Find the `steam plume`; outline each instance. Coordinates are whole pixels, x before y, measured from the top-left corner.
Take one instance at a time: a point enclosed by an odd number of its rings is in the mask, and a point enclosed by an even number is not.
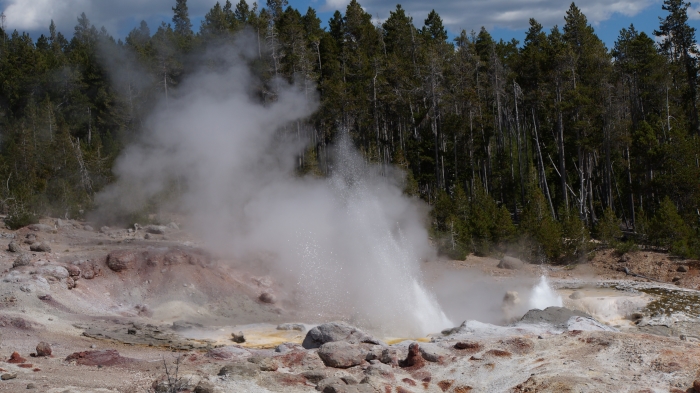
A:
[[[176,183],[178,191],[178,208],[187,213],[195,230],[217,252],[241,258],[264,254],[268,270],[276,277],[294,286],[295,300],[322,318],[343,316],[360,325],[398,335],[426,334],[453,325],[421,283],[420,262],[435,256],[424,225],[426,208],[419,203],[402,195],[402,173],[390,169],[388,176],[382,176],[376,167],[365,162],[342,131],[333,153],[332,175],[327,179],[295,176],[295,159],[306,144],[279,131],[284,125],[309,117],[317,107],[317,102],[291,85],[280,83],[277,101],[263,106],[251,95],[256,81],[246,64],[251,54],[242,42],[217,54],[215,64],[226,66],[199,71],[178,87],[179,95],[151,116],[147,135],[126,149],[113,168],[119,179],[98,197],[104,214],[136,211],[152,198],[165,193]]]

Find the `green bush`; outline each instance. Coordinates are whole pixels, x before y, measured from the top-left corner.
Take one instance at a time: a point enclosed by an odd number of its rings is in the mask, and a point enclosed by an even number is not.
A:
[[[12,213],[5,218],[5,223],[8,228],[14,230],[33,224],[39,223],[39,218],[35,214],[25,211],[17,211]]]
[[[620,224],[619,220],[610,206],[605,209],[603,216],[598,223],[596,227],[596,233],[597,237],[606,247],[611,248],[617,247],[619,240],[622,236],[622,232],[620,228]]]

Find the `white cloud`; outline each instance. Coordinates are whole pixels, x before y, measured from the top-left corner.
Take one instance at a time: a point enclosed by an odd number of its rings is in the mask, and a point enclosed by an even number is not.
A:
[[[560,25],[564,24],[564,15],[571,1],[551,0],[443,0],[428,2],[421,0],[359,0],[362,6],[379,21],[388,17],[390,11],[394,10],[397,2],[413,17],[416,24],[420,26],[430,10],[435,9],[441,16],[446,26],[455,33],[462,29],[469,30],[478,30],[482,25],[488,28],[497,27],[516,29],[527,28],[529,19],[534,18],[545,26]],[[657,0],[577,0],[576,4],[588,18],[589,22],[595,25],[610,18],[613,14],[617,13],[627,16],[634,16],[649,6],[657,2]],[[326,7],[331,8],[344,9],[350,0],[326,0]]]
[[[98,27],[105,26],[110,33],[117,35],[125,28],[131,29],[142,19],[148,20],[150,26],[154,31],[160,20],[170,21],[175,0],[121,0],[117,1],[99,0],[0,0],[0,9],[6,16],[6,27],[10,30],[26,31],[32,33],[47,33],[51,19],[55,22],[59,31],[68,36],[72,35],[73,28],[77,23],[77,17],[84,11],[91,23]],[[189,0],[188,4],[191,17],[203,16],[218,0]],[[195,30],[199,27],[194,25]]]

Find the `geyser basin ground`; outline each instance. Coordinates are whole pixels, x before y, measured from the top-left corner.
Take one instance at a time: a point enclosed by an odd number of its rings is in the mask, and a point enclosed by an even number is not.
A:
[[[30,233],[49,243],[54,252],[30,254],[25,243],[19,245],[30,258],[29,266],[13,267],[17,254],[0,251],[0,334],[0,355],[7,359],[16,350],[32,368],[2,361],[1,368],[16,378],[0,381],[0,391],[25,391],[29,382],[44,392],[142,392],[164,374],[163,359],[170,364],[181,354],[180,372],[196,383],[203,379],[213,384],[216,392],[315,392],[317,382],[309,372],[349,375],[359,381],[367,377],[379,386],[407,392],[509,392],[533,389],[544,392],[583,391],[667,392],[690,387],[700,366],[700,356],[695,337],[700,337],[700,329],[694,318],[696,291],[629,278],[616,271],[618,261],[599,269],[596,262],[571,269],[527,265],[520,272],[496,268],[497,259],[469,257],[467,261],[431,261],[421,263],[427,289],[435,295],[449,317],[459,322],[468,319],[504,325],[502,302],[506,291],[517,291],[524,305],[543,272],[566,306],[573,291],[582,292],[581,303],[599,317],[610,316],[609,325],[621,327],[622,332],[548,333],[546,329],[496,328],[475,321],[468,326],[482,326],[489,331],[464,337],[465,350],[446,349],[453,357],[443,363],[427,361],[422,368],[389,367],[392,378],[386,379],[370,361],[348,369],[327,368],[314,350],[296,353],[294,360],[275,371],[253,371],[252,376],[218,377],[221,368],[231,364],[250,363],[247,358],[285,356],[269,348],[281,342],[299,342],[306,332],[275,329],[280,323],[322,323],[325,317],[300,309],[272,277],[239,261],[222,261],[197,251],[198,240],[175,228],[145,240],[143,232],[129,233],[123,229],[108,229],[102,233],[83,229],[83,223],[68,221],[68,226],[57,227],[55,221],[43,221],[50,229],[2,231],[2,239],[21,241]],[[108,266],[106,256],[116,250],[147,250],[149,258],[133,260],[117,273]],[[116,350],[102,353],[109,362],[101,368],[64,360],[75,352]],[[391,344],[410,338],[393,346],[405,356],[410,341],[441,341],[440,332],[418,340],[414,337],[393,338],[390,332],[376,335]],[[628,302],[641,306],[641,319],[618,321]],[[30,357],[40,340],[52,345],[53,357]],[[237,345],[229,337],[242,330],[248,343]],[[693,267],[680,282],[693,282]],[[673,302],[686,303],[678,313]]]

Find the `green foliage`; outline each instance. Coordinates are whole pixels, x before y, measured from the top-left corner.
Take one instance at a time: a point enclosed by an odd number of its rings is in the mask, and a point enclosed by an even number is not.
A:
[[[653,240],[653,244],[668,250],[674,254],[685,257],[690,256],[691,250],[688,243],[692,234],[691,228],[687,225],[679,214],[675,205],[667,196],[661,202],[649,225],[649,236]]]
[[[616,215],[609,205],[605,210],[602,217],[596,227],[596,236],[606,247],[613,248],[617,246],[622,236],[622,232],[620,228],[620,222]]]
[[[581,219],[578,214],[571,210],[565,210],[559,214],[562,224],[562,233],[563,253],[568,259],[577,260],[581,260],[588,254],[591,249],[590,236],[590,232]]]
[[[543,256],[551,261],[557,260],[562,254],[562,232],[560,224],[553,218],[544,196],[540,189],[535,185],[531,185],[528,192],[527,203],[523,212],[520,226],[521,232],[527,236],[534,243],[530,247],[530,252],[533,259]]]
[[[39,222],[39,217],[21,208],[15,207],[5,219],[5,224],[9,229],[16,230],[31,224],[35,224]]]

